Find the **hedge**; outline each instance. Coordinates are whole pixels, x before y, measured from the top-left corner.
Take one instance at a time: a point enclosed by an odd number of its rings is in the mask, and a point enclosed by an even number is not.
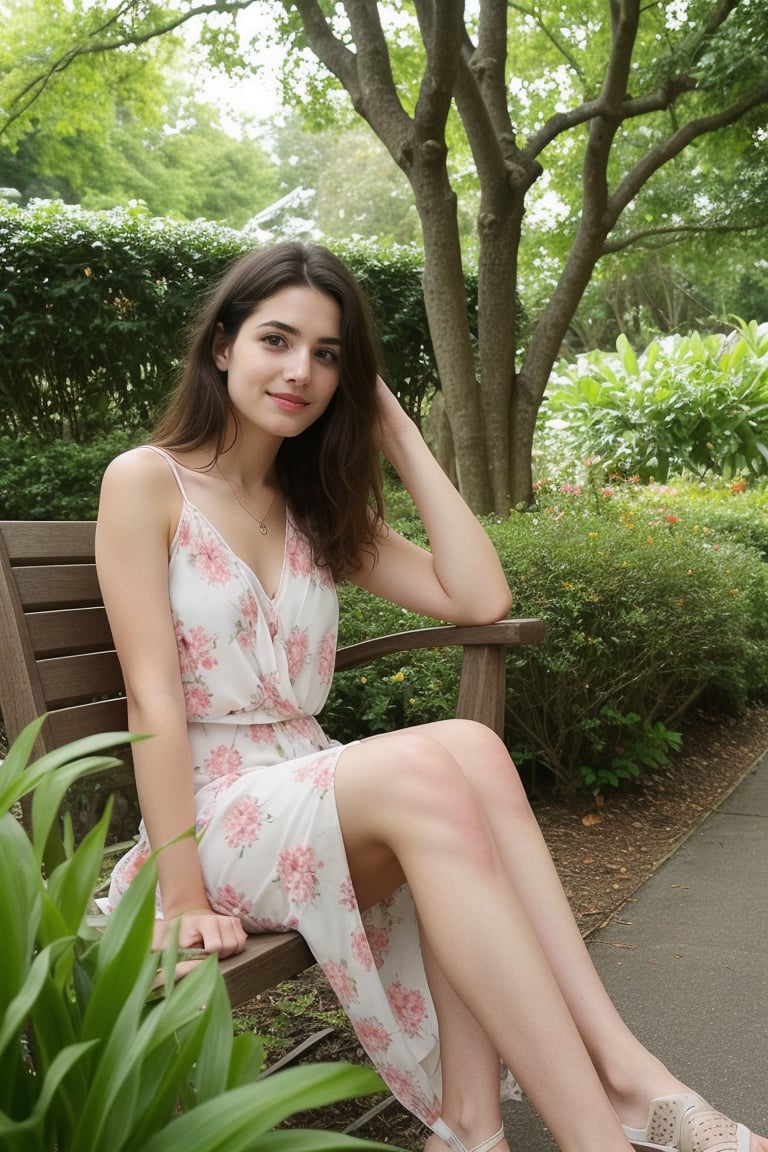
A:
[[[32,435],[42,442],[63,437],[84,442],[116,429],[124,432],[149,427],[172,383],[182,347],[185,323],[200,296],[234,258],[255,246],[249,235],[206,222],[180,223],[151,217],[140,207],[91,213],[59,203],[45,202],[24,209],[0,202],[0,256],[6,273],[0,292],[0,433],[13,437]],[[408,410],[418,418],[425,398],[439,385],[421,289],[420,256],[411,250],[378,251],[375,247],[336,247],[366,289],[379,327],[386,376]],[[467,307],[472,317],[476,310],[476,281],[467,278]]]

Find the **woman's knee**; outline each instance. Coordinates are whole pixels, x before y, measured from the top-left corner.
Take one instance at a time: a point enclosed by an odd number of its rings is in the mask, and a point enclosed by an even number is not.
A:
[[[504,743],[494,731],[479,722],[462,719],[456,719],[426,726],[438,739],[443,740],[452,752],[469,782],[484,802],[519,805],[525,810],[529,807],[527,797],[515,765]]]
[[[434,825],[441,822],[454,823],[459,820],[464,824],[480,815],[471,785],[457,760],[447,745],[421,727],[366,740],[355,747],[355,764],[349,754],[345,754],[352,786],[361,789],[362,802],[375,819],[398,822],[406,820],[410,824],[422,819]]]

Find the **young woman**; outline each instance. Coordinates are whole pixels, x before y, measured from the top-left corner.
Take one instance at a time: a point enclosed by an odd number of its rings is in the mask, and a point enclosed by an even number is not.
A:
[[[110,899],[116,902],[147,855],[196,825],[199,837],[179,840],[159,854],[159,898],[163,921],[180,918],[180,942],[226,956],[243,949],[246,932],[295,927],[305,936],[373,1061],[396,1096],[430,1127],[427,1152],[505,1152],[500,1116],[500,1060],[513,1073],[564,1152],[627,1152],[631,1144],[686,1152],[768,1152],[768,1143],[713,1111],[644,1049],[623,1024],[596,975],[508,753],[490,729],[463,720],[434,723],[341,746],[331,743],[314,718],[326,699],[332,675],[337,628],[336,580],[347,579],[408,609],[459,624],[485,623],[506,615],[512,599],[492,545],[377,372],[374,343],[365,304],[348,270],[324,248],[286,244],[244,257],[225,275],[199,319],[182,377],[151,444],[113,460],[104,477],[97,537],[98,572],[126,682],[131,730],[155,735],[134,748],[142,821],[140,841],[115,867]],[[432,550],[421,550],[390,529],[383,520],[378,451],[392,463],[423,517]]]

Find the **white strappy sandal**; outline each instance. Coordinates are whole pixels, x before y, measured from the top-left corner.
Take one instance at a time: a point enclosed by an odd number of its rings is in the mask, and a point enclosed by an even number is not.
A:
[[[430,1127],[453,1152],[490,1152],[503,1140],[505,1135],[503,1126],[495,1134],[471,1149],[467,1149],[463,1143],[445,1123],[442,1119],[438,1118]]]
[[[749,1152],[751,1133],[746,1127],[733,1121],[714,1109],[694,1092],[661,1097],[652,1101],[649,1110],[648,1122],[645,1129],[634,1129],[624,1125],[623,1129],[629,1141],[638,1152]]]

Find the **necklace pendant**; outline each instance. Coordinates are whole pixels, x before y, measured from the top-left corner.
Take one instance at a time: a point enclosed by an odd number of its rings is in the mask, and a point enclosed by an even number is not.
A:
[[[262,521],[259,525],[259,531],[261,535],[266,536],[268,530],[266,524]]]

